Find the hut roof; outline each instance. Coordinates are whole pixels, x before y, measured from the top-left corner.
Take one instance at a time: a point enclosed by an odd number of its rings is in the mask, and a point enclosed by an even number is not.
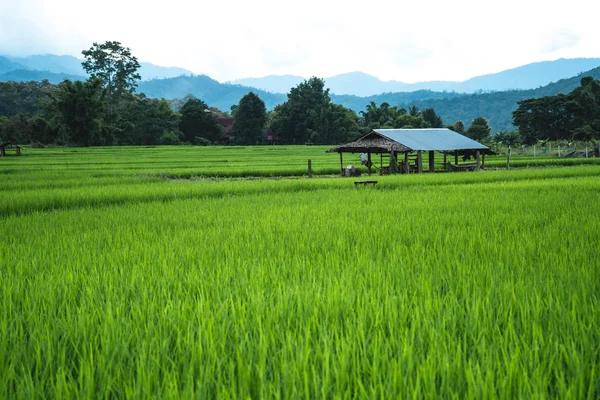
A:
[[[406,152],[411,150],[402,144],[372,131],[359,139],[353,142],[335,147],[326,151],[329,152],[348,152],[357,153],[370,152],[379,153],[383,152],[386,153],[393,151],[398,152]]]
[[[437,128],[435,129],[377,129],[370,132],[356,141],[329,149],[327,152],[390,152],[391,150],[399,152],[416,151],[420,150],[425,151],[433,151],[479,150],[486,152],[491,151],[488,147],[456,132],[445,128]]]

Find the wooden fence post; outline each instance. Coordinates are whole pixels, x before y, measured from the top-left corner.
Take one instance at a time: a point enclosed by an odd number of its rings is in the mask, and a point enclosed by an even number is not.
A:
[[[311,161],[309,158],[308,163],[308,178],[311,178],[312,176],[312,168]]]

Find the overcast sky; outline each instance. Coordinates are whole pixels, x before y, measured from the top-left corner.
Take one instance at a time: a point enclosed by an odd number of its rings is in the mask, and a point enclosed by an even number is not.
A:
[[[140,0],[0,0],[0,53],[18,56],[43,53],[66,54],[81,57],[81,50],[89,48],[93,42],[116,40],[128,47],[139,60],[165,66],[178,66],[222,81],[275,74],[327,77],[345,72],[362,71],[386,80],[409,82],[440,80],[463,80],[479,75],[496,72],[537,61],[579,57],[600,57],[600,26],[597,22],[597,9],[591,0],[554,1],[504,0],[359,1],[305,0],[301,1],[271,0],[233,1],[173,0],[166,1]]]

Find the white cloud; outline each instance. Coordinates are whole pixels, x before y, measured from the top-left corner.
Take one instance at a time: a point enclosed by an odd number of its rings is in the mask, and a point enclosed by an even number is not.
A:
[[[295,2],[267,0],[232,0],[228,2],[173,0],[169,1],[113,0],[94,2],[87,0],[4,0],[0,6],[0,53],[20,54],[43,53],[71,54],[77,56],[94,42],[117,40],[129,47],[140,60],[167,66],[179,66],[223,81],[244,77],[277,74],[315,75],[323,77],[358,70],[375,75],[383,79],[410,82],[429,80],[462,80],[532,62],[561,57],[600,57],[600,52],[594,42],[600,33],[592,12],[580,12],[589,7],[588,0],[573,0],[567,4],[553,0],[544,1],[510,0],[495,3],[468,0],[416,2],[373,0],[369,2],[314,0]]]
[[[573,48],[579,43],[581,39],[579,35],[567,29],[556,29],[549,32],[542,38],[541,49],[542,53],[551,53],[556,52],[560,50]]]

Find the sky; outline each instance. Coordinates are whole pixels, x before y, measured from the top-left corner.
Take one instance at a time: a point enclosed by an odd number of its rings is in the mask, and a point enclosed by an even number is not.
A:
[[[326,77],[359,70],[385,80],[395,80],[407,83],[440,80],[462,81],[472,77],[501,71],[533,62],[576,57],[600,57],[600,25],[596,22],[597,9],[591,0],[547,1],[517,0],[458,0],[402,1],[304,0],[300,1],[244,0],[218,1],[162,0],[0,0],[0,54],[19,56],[49,53],[82,57],[80,52],[96,42],[115,40],[128,47],[138,59],[159,65],[185,68],[197,74],[205,74],[222,82],[241,78],[288,74],[292,75]]]

